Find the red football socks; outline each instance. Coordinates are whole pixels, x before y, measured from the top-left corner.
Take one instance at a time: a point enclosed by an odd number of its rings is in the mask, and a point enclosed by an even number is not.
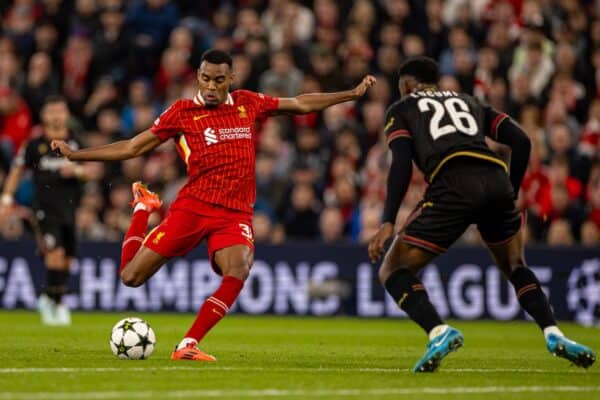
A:
[[[209,331],[213,327],[225,316],[243,288],[244,282],[241,280],[232,276],[224,276],[220,287],[204,302],[193,324],[185,336],[188,338],[194,338],[199,342]]]
[[[121,256],[120,273],[127,264],[136,254],[143,242],[146,233],[148,220],[150,213],[142,209],[138,209],[140,210],[134,211],[130,225],[123,242]]]

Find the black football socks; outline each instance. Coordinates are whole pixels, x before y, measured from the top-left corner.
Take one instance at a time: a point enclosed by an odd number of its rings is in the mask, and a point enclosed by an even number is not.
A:
[[[513,285],[519,302],[521,306],[536,322],[542,330],[546,327],[556,325],[556,322],[550,307],[547,297],[541,288],[538,280],[534,274],[529,268],[523,267],[517,267],[510,277],[510,281]]]
[[[46,294],[57,304],[61,303],[63,295],[66,293],[68,288],[67,283],[69,275],[69,271],[63,270],[59,270],[47,269],[47,285]]]
[[[430,301],[424,286],[422,283],[412,272],[405,268],[399,268],[390,275],[384,284],[387,291],[395,300],[401,309],[407,313],[410,318],[420,326],[428,333],[436,326],[443,324],[441,318]]]

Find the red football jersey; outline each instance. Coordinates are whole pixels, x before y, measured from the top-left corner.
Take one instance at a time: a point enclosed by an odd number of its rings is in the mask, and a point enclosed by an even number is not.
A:
[[[163,142],[173,137],[180,155],[187,165],[188,181],[178,194],[177,200],[197,200],[244,212],[252,212],[256,195],[255,170],[255,132],[254,128],[256,120],[277,109],[279,99],[245,90],[237,90],[229,94],[226,102],[215,107],[206,107],[198,94],[193,100],[182,99],[175,102],[154,121],[151,131]]]

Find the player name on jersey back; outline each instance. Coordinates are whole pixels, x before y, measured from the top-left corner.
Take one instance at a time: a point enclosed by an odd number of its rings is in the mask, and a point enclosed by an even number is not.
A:
[[[438,97],[436,98],[445,97],[458,96],[458,92],[443,90],[445,91],[435,90],[436,91],[428,90],[422,90],[424,91],[419,91],[413,92],[409,95],[414,98],[423,97]]]

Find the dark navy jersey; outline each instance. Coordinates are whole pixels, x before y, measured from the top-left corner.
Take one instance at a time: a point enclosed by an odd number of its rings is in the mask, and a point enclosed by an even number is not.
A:
[[[32,171],[35,190],[34,208],[50,211],[55,215],[63,216],[64,218],[71,217],[79,203],[82,184],[76,177],[65,178],[59,173],[62,167],[72,162],[51,150],[50,141],[44,136],[31,140],[23,147],[15,159],[16,164],[25,166]],[[68,139],[68,143],[74,150],[80,147],[74,139]]]
[[[446,162],[453,158],[462,156],[478,158],[498,164],[508,171],[506,164],[488,147],[485,141],[486,136],[496,139],[498,125],[507,115],[499,112],[468,95],[451,91],[426,90],[414,92],[391,105],[387,110],[384,129],[388,144],[395,140],[411,140],[415,163],[424,174],[428,182],[432,181]]]

